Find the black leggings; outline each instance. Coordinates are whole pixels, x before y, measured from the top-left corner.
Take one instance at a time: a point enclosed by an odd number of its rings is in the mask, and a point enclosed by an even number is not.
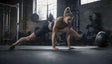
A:
[[[49,23],[50,22],[45,22],[41,28],[35,30],[34,33],[36,36],[36,37],[40,36],[49,32],[51,32],[51,29],[50,31],[48,27]]]

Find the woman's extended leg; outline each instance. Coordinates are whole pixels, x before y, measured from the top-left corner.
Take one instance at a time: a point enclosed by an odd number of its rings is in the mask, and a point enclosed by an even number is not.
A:
[[[11,47],[10,46],[10,50],[14,49],[16,45],[25,41],[29,41],[34,39],[35,37],[36,39],[36,36],[33,32],[32,34],[26,37],[24,37],[20,38],[17,42],[13,43]]]

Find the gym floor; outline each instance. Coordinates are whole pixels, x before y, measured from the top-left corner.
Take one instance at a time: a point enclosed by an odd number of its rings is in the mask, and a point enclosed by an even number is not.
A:
[[[67,46],[57,46],[57,48],[61,49],[58,51],[53,51],[51,46],[16,46],[15,50],[11,51],[8,50],[9,46],[7,45],[4,46],[0,46],[0,64],[112,64],[112,47],[103,48],[99,48],[96,46],[72,46],[76,49],[69,50]]]

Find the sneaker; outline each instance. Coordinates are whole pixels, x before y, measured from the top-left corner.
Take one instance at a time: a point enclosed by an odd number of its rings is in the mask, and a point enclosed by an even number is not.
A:
[[[67,50],[71,50],[76,48],[70,48]]]
[[[14,50],[15,46],[13,45],[8,49],[10,50]]]

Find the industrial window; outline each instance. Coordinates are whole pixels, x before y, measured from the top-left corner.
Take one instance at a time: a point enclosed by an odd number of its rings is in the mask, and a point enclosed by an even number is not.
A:
[[[93,2],[99,1],[101,0],[81,0],[81,5]]]
[[[51,14],[52,14],[55,19],[57,16],[57,0],[33,0],[33,13],[37,13],[39,15],[39,19],[42,20],[46,20],[48,15]],[[36,11],[35,12],[35,10],[36,10]]]

